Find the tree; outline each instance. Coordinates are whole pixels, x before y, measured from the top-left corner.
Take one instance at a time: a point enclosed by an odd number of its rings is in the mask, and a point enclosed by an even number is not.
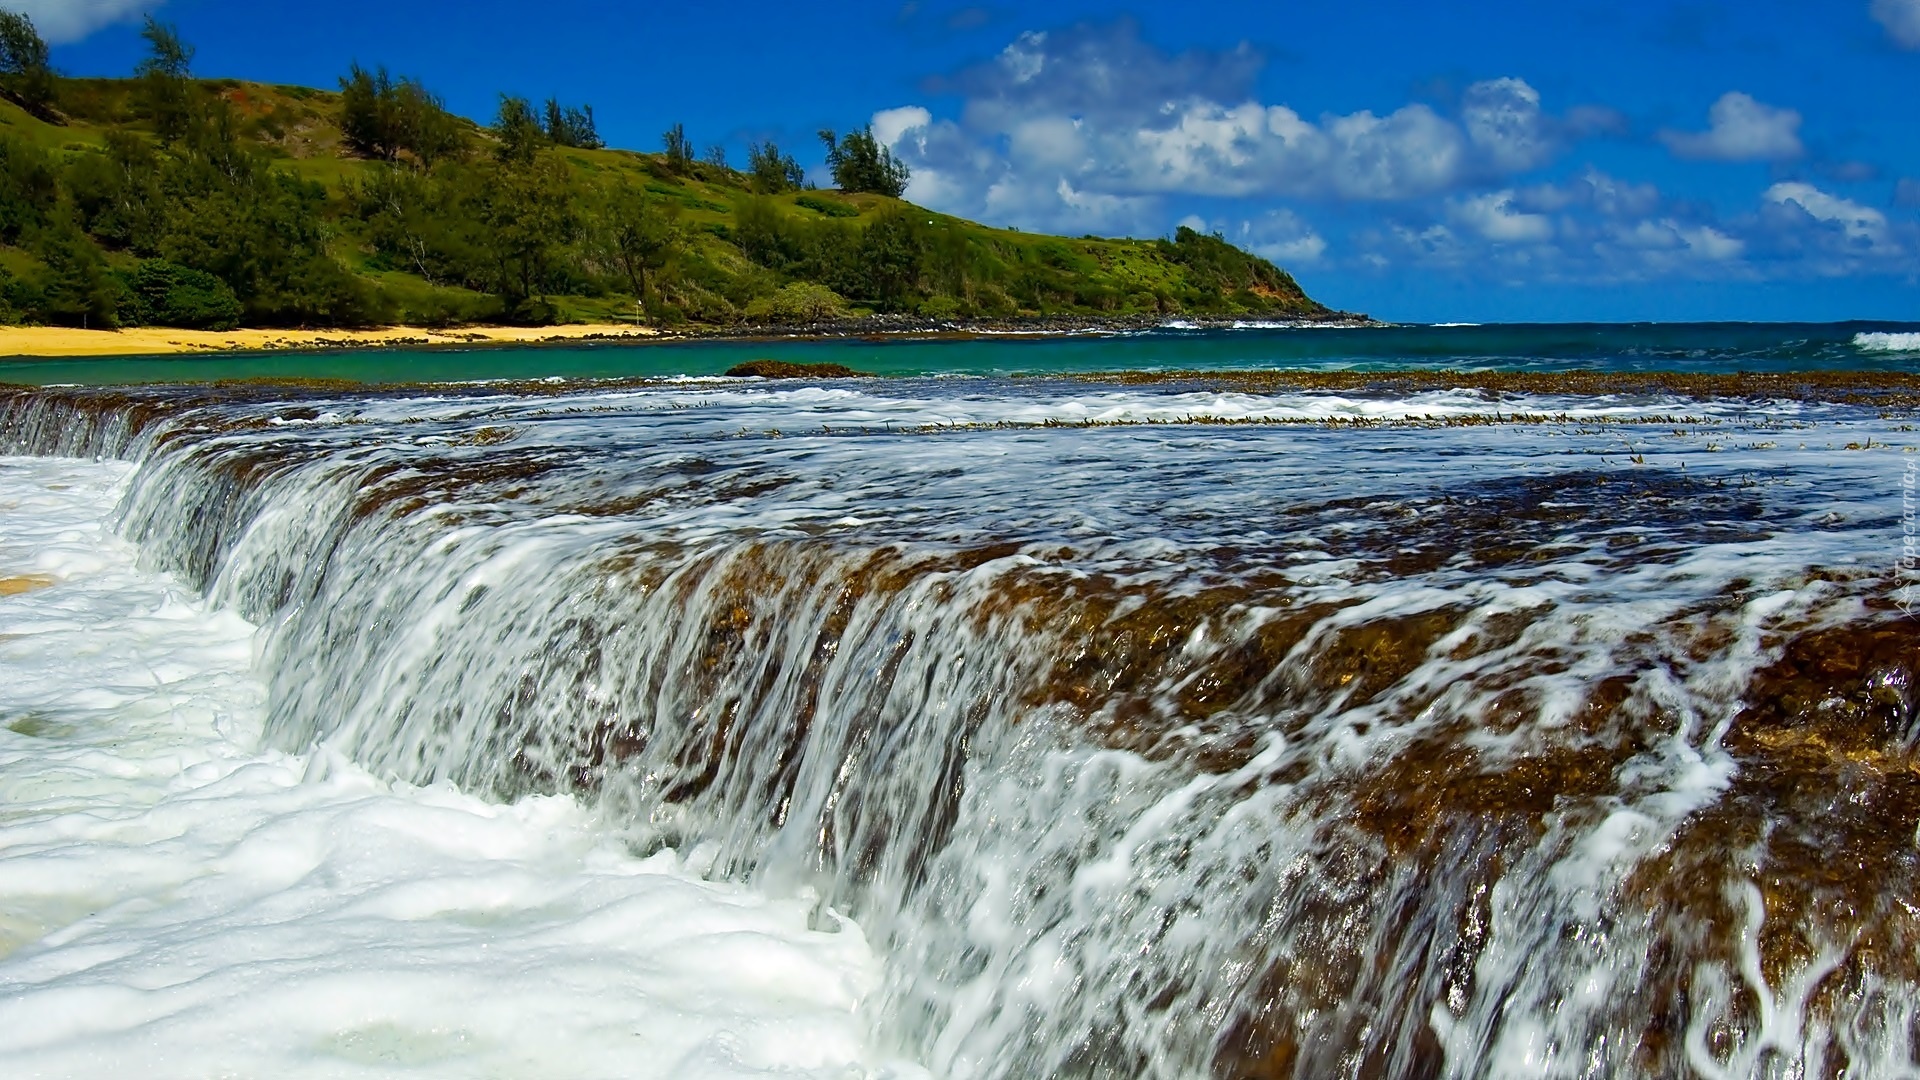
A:
[[[626,277],[635,299],[645,304],[657,286],[657,278],[669,265],[684,243],[675,204],[654,199],[644,189],[625,180],[604,191],[599,221],[599,245],[604,255]]]
[[[904,307],[919,292],[923,266],[930,245],[926,230],[918,217],[895,209],[878,217],[861,233],[858,261],[866,282],[865,295],[890,307]]]
[[[393,85],[386,69],[382,67],[376,72],[370,72],[356,63],[352,64],[348,75],[340,79],[341,97],[341,128],[344,141],[357,152],[391,161],[397,157],[400,147],[397,119],[392,113]]]
[[[890,149],[875,139],[869,126],[840,138],[829,128],[818,133],[827,150],[827,163],[837,187],[846,192],[867,192],[897,198],[903,196],[910,174],[908,166],[895,158]]]
[[[524,165],[532,162],[540,149],[548,143],[547,134],[537,118],[530,102],[524,98],[502,95],[496,119],[491,129],[498,142],[495,155],[500,162]]]
[[[776,194],[800,189],[806,181],[804,171],[794,157],[782,154],[776,143],[770,142],[749,144],[748,170],[754,190],[762,194]]]
[[[511,312],[524,319],[546,322],[551,313],[535,300],[543,295],[566,249],[579,232],[578,210],[571,183],[571,174],[563,160],[552,156],[505,160],[476,171],[468,180],[465,210],[481,228],[475,232],[489,262],[488,290],[502,297]]]
[[[57,177],[48,154],[35,145],[9,135],[0,134],[0,243],[17,243],[25,233],[40,226],[53,209],[58,197]]]
[[[155,249],[165,225],[168,201],[163,185],[163,161],[149,140],[125,130],[109,130],[105,135],[105,152],[78,154],[70,160],[60,181],[75,203],[83,229],[111,249],[151,253]]]
[[[604,144],[597,133],[592,106],[588,104],[578,108],[570,107],[563,108],[557,99],[550,97],[545,106],[545,132],[550,141],[559,146],[583,149],[600,149]]]
[[[185,136],[195,120],[190,70],[194,49],[181,41],[175,28],[170,24],[162,24],[148,14],[141,35],[148,43],[151,54],[137,65],[136,72],[141,84],[141,92],[155,128],[163,143],[171,144]]]
[[[38,33],[29,15],[0,8],[0,91],[43,119],[49,117],[55,94],[55,77],[49,63],[48,46]]]
[[[761,197],[749,197],[738,200],[735,205],[732,239],[744,255],[763,266],[778,271],[788,271],[795,260],[800,246],[788,225],[788,219],[774,207],[769,199]]]
[[[71,207],[62,207],[52,215],[48,225],[40,230],[33,247],[46,267],[41,314],[50,321],[62,325],[109,329],[117,327],[118,291],[101,254],[75,222]]]
[[[417,81],[409,78],[392,79],[384,67],[370,73],[355,63],[341,82],[342,133],[349,146],[361,154],[393,162],[406,152],[424,166],[462,151],[465,145],[458,123],[444,108],[440,100]]]
[[[683,124],[677,122],[665,132],[662,139],[667,168],[672,172],[683,174],[690,172],[694,159],[692,144],[686,135]]]

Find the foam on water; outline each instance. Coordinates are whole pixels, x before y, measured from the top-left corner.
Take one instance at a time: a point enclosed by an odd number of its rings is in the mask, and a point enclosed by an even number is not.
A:
[[[1875,889],[1919,877],[1903,793],[1916,734],[1908,629],[1889,610],[1902,476],[1917,447],[1910,412],[1819,404],[1420,394],[1234,394],[1057,383],[910,381],[799,387],[736,383],[592,389],[563,394],[144,391],[15,403],[9,431],[30,445],[142,455],[123,519],[147,559],[262,623],[268,735],[323,786],[362,768],[429,787],[390,789],[417,802],[448,781],[504,797],[570,791],[642,846],[703,851],[715,873],[785,897],[811,886],[874,940],[872,1017],[885,1037],[943,1077],[1335,1075],[1586,1076],[1631,1073],[1814,1074],[1837,1053],[1864,1075],[1897,1075],[1911,1045],[1914,953]],[[1451,408],[1475,426],[1077,427],[1081,419],[1415,418]],[[1840,670],[1871,648],[1885,654],[1852,682],[1799,678],[1792,665]],[[1803,849],[1876,867],[1867,883],[1801,860]],[[1549,423],[1497,423],[1522,410],[1566,415]],[[1831,630],[1840,646],[1792,650]],[[1767,884],[1757,917],[1745,887]]]
[[[52,459],[0,459],[0,586],[0,700],[0,1073],[12,1077],[398,1076],[911,1077],[915,1067],[883,1061],[868,1048],[862,1005],[881,976],[860,929],[801,895],[781,900],[697,877],[703,858],[632,857],[616,833],[571,798],[552,794],[495,804],[442,785],[420,787],[378,778],[325,748],[292,755],[258,747],[266,692],[253,671],[256,629],[233,613],[210,610],[169,577],[136,570],[133,550],[106,527],[131,467]]]
[[[1920,353],[1920,333],[1878,332],[1864,332],[1854,335],[1853,344],[1860,350],[1870,352],[1906,353]]]

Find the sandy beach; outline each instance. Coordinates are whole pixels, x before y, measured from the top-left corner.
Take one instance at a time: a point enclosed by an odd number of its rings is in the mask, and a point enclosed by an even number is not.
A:
[[[659,331],[627,324],[580,324],[538,327],[475,326],[441,329],[401,326],[362,330],[239,329],[222,332],[146,327],[111,331],[48,327],[0,326],[0,358],[138,356],[216,352],[353,347],[448,346],[487,344],[518,344],[655,337]]]

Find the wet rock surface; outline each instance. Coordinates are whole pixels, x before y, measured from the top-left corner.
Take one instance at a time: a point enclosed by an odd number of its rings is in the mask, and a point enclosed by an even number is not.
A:
[[[707,845],[723,875],[812,882],[883,937],[893,966],[885,1025],[935,1063],[985,1062],[984,1075],[1488,1076],[1537,1051],[1572,1074],[1881,1075],[1912,1061],[1919,787],[1914,745],[1919,626],[1897,609],[1882,547],[1899,526],[1871,486],[1897,470],[1898,417],[1809,418],[1793,441],[1839,444],[1812,463],[1779,446],[1716,459],[1697,438],[1681,466],[1577,420],[1435,429],[1398,442],[1358,431],[1154,434],[1036,430],[792,437],[801,422],[699,401],[647,411],[647,388],[571,398],[408,390],[361,403],[333,388],[24,394],[5,403],[14,445],[146,454],[125,524],[167,566],[272,626],[273,737],[291,747],[322,739],[391,774],[499,792],[573,790],[597,801],[639,847]],[[1726,420],[1710,438],[1735,446],[1788,441]],[[1815,401],[1886,391],[1887,384],[1808,383]]]

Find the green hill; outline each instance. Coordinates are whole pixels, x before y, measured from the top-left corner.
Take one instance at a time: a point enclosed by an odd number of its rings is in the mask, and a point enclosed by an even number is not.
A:
[[[418,84],[356,69],[337,91],[189,77],[187,51],[165,27],[149,26],[156,54],[133,79],[0,80],[0,321],[71,325],[268,326],[644,320],[662,325],[804,324],[881,313],[955,322],[1066,315],[1328,317],[1285,272],[1216,238],[1181,229],[1172,240],[1065,238],[991,228],[926,210],[883,192],[899,190],[905,173],[862,131],[835,142],[836,177],[867,191],[801,189],[794,159],[772,146],[757,146],[746,169],[694,158],[677,125],[660,154],[600,148],[590,111],[504,99],[500,117],[487,127],[449,114]]]

